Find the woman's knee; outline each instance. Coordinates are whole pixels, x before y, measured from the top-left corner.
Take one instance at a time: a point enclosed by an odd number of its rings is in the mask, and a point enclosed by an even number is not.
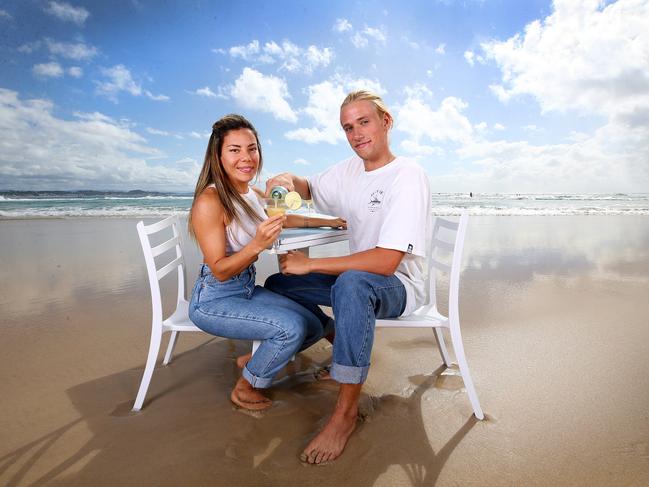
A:
[[[274,338],[291,343],[302,343],[306,337],[307,333],[307,324],[303,318],[296,314],[288,315],[277,323],[276,324],[276,329],[277,331]]]

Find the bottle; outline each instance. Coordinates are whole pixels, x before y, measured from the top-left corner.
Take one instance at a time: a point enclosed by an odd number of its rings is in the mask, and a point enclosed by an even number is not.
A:
[[[275,186],[271,188],[270,195],[272,199],[277,200],[283,200],[288,193],[288,191],[285,187],[281,186]]]

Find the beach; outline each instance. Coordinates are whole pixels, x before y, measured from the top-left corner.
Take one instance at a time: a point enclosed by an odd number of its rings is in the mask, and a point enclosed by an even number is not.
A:
[[[486,420],[475,420],[462,382],[453,369],[441,374],[441,361],[432,332],[425,330],[377,330],[369,378],[363,389],[361,420],[341,459],[321,467],[304,466],[297,458],[335,403],[337,387],[332,381],[315,381],[314,372],[329,359],[331,348],[324,340],[297,356],[270,393],[275,405],[262,415],[251,415],[236,409],[228,398],[238,374],[234,358],[248,351],[250,344],[196,333],[181,335],[172,364],[156,368],[142,412],[131,412],[149,346],[151,306],[145,267],[135,228],[136,217],[0,219],[0,485],[92,485],[329,486],[649,486],[649,217],[645,215],[565,215],[561,216],[472,216],[469,223],[460,287],[460,315],[467,358]],[[186,242],[190,289],[201,258],[193,242]],[[276,270],[275,256],[263,255],[257,265],[259,283]],[[315,250],[317,256],[345,252],[343,243]],[[173,279],[164,282],[165,297],[172,301]]]

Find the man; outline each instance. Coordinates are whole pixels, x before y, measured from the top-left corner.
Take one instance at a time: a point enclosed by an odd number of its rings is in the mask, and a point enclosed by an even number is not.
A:
[[[360,392],[368,373],[376,318],[389,318],[411,313],[424,302],[424,282],[425,246],[430,197],[427,177],[422,168],[410,160],[392,155],[389,145],[388,134],[394,121],[380,97],[368,91],[357,91],[349,94],[341,105],[340,120],[348,141],[356,155],[333,166],[316,176],[305,179],[285,172],[267,181],[267,192],[272,186],[280,185],[299,192],[304,199],[312,199],[319,210],[346,219],[350,235],[350,256],[311,259],[298,252],[292,252],[282,257],[280,264],[281,273],[269,277],[265,284],[267,288],[296,300],[320,317],[326,332],[331,332],[331,321],[317,305],[324,305],[333,307],[335,328],[331,377],[341,384],[334,412],[323,430],[313,439],[302,453],[301,459],[313,465],[333,460],[341,454],[356,425]]]

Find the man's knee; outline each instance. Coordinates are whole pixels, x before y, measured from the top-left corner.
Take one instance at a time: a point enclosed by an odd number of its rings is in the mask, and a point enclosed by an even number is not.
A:
[[[282,284],[285,282],[286,276],[280,273],[276,273],[268,277],[265,282],[264,285],[265,288],[274,292],[279,292],[286,287]]]
[[[332,298],[337,297],[348,297],[352,298],[367,297],[372,293],[372,287],[368,277],[368,273],[363,271],[349,270],[339,275],[332,289]]]

